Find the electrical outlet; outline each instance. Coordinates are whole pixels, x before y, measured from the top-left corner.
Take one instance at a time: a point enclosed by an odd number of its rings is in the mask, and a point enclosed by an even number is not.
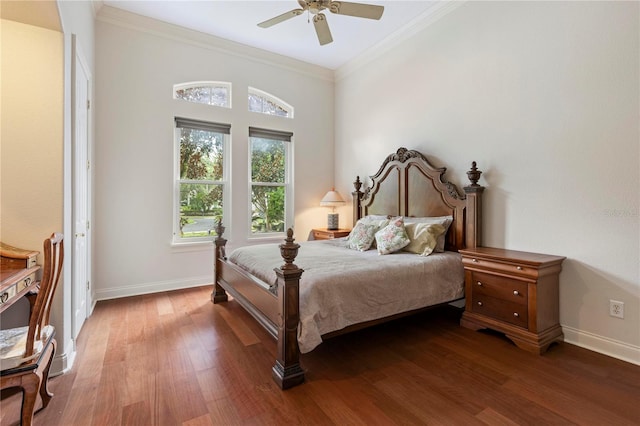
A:
[[[614,300],[610,300],[610,307],[609,312],[610,316],[620,318],[624,318],[624,302]]]

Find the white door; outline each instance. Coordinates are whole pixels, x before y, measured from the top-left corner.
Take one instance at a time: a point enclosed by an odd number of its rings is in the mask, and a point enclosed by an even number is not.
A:
[[[74,35],[72,42],[74,57],[72,73],[74,82],[73,95],[73,164],[73,219],[74,229],[72,293],[73,325],[73,339],[77,337],[89,313],[90,305],[90,222],[90,187],[89,136],[90,81],[91,77],[89,71],[81,54]]]

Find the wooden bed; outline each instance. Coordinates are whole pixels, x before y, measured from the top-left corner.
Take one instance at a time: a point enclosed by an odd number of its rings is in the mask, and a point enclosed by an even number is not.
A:
[[[364,188],[358,176],[354,182],[353,203],[353,222],[367,215],[381,215],[419,217],[452,216],[453,221],[446,236],[446,250],[451,251],[480,246],[481,226],[481,199],[484,188],[477,183],[481,173],[474,162],[467,174],[470,182],[461,193],[457,187],[444,178],[445,168],[434,168],[424,155],[416,151],[400,148],[385,159],[376,174],[370,177],[371,185]],[[275,270],[278,285],[268,285],[228,260],[225,251],[224,227],[219,223],[216,230],[215,249],[215,283],[212,298],[213,304],[227,301],[229,294],[255,318],[277,340],[277,357],[272,370],[273,378],[283,390],[304,382],[304,372],[300,364],[300,353],[297,337],[298,324],[300,320],[299,299],[300,289],[299,285],[303,270],[294,264],[300,246],[294,242],[293,231],[289,229],[284,243],[279,246],[284,264]],[[325,338],[352,331],[417,312],[412,311],[355,325],[321,336]]]

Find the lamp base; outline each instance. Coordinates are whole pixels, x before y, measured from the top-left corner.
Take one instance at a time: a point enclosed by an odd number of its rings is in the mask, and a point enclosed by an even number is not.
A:
[[[328,215],[328,224],[327,228],[330,230],[335,230],[339,229],[339,214],[337,213],[331,213],[329,214]]]

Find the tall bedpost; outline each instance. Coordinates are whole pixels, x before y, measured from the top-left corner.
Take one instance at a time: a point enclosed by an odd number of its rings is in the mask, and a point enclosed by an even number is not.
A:
[[[357,176],[356,181],[353,182],[355,190],[352,194],[354,202],[353,205],[353,225],[360,219],[362,214],[361,205],[363,194],[360,190],[362,186],[362,182],[360,180],[359,176]]]
[[[463,188],[466,194],[466,213],[465,248],[474,248],[482,245],[482,195],[485,188],[477,183],[483,171],[478,170],[475,161],[473,161],[470,170],[466,173],[471,183]]]
[[[216,234],[216,237],[214,241],[215,246],[214,255],[215,277],[214,288],[212,292],[211,299],[214,304],[227,301],[228,297],[225,290],[218,284],[221,272],[220,259],[226,259],[225,247],[227,240],[222,237],[225,229],[220,219],[216,224],[215,230]]]
[[[304,381],[304,373],[299,362],[300,354],[297,337],[299,318],[299,283],[303,270],[297,267],[293,262],[300,246],[294,242],[293,229],[288,229],[285,243],[280,245],[281,254],[285,262],[283,266],[273,269],[277,273],[279,313],[280,321],[278,325],[277,356],[276,362],[272,369],[272,377],[282,390],[298,385]]]

